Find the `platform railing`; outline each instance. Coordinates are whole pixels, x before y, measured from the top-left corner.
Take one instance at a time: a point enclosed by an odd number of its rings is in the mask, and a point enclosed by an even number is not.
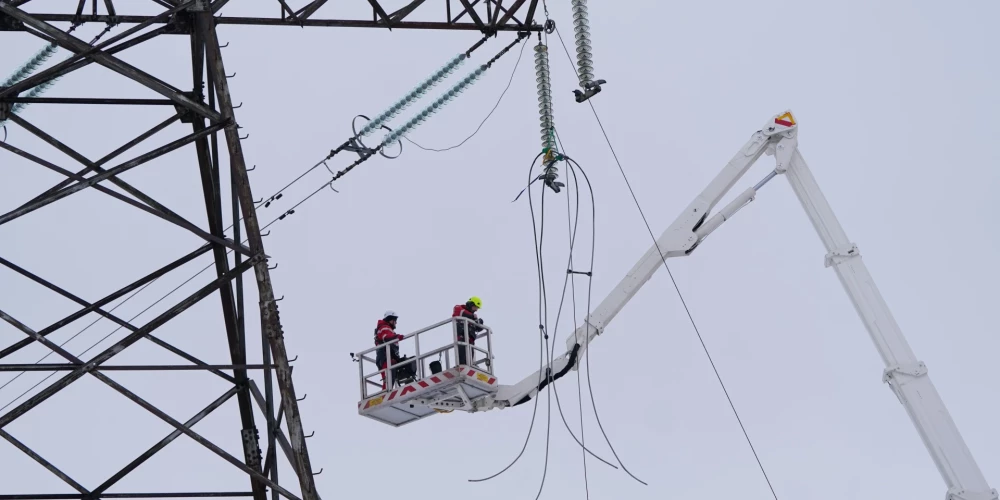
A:
[[[466,349],[468,364],[483,372],[493,375],[492,336],[492,328],[464,317],[453,317],[404,335],[402,339],[396,339],[355,354],[359,367],[359,377],[361,398],[365,399],[393,388],[395,384],[394,370],[402,366],[410,365],[414,366],[415,379],[419,380],[431,375],[427,361],[441,361],[441,372],[457,366],[459,349]],[[451,324],[451,341],[427,351],[421,350],[421,338],[425,339],[425,345],[431,332],[445,326]],[[394,364],[391,358],[391,347],[395,344],[400,344],[400,356],[411,338],[414,349],[414,356],[408,356],[400,362]],[[483,328],[477,335],[477,342],[485,341],[485,348],[468,343],[470,327]],[[376,362],[378,349],[384,349],[387,364],[384,369],[378,370]],[[458,338],[458,324],[463,323],[467,340],[460,342]],[[365,373],[365,362],[371,363],[377,369],[373,372]],[[385,390],[381,381],[384,373]],[[369,392],[371,387],[376,388]]]

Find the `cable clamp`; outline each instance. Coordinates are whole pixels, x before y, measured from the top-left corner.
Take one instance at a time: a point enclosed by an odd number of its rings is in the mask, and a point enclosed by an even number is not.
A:
[[[585,275],[589,277],[592,277],[592,272],[590,271],[576,271],[571,269],[567,269],[567,274],[578,274]]]
[[[946,496],[946,500],[997,500],[1000,496],[995,488],[987,492],[978,492],[968,491],[956,486],[949,489]]]
[[[582,91],[577,89],[573,90],[575,97],[576,103],[582,103],[586,101],[603,90],[601,85],[608,83],[603,78],[598,80],[586,83],[586,91]]]
[[[845,247],[829,252],[825,257],[825,267],[830,267],[834,265],[838,265],[852,258],[860,256],[860,252],[856,244],[852,244],[849,246]]]
[[[915,362],[917,363],[896,364],[885,369],[883,375],[883,382],[888,382],[897,378],[896,374],[900,374],[915,378],[928,374],[928,370],[926,366],[923,362]]]

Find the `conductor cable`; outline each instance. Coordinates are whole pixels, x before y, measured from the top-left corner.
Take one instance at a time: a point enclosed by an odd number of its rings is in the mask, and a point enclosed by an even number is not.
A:
[[[636,206],[672,283],[690,322],[702,346],[708,360],[749,446],[763,476],[773,496],[777,500],[777,495],[744,425],[739,415],[703,338],[684,297],[662,252],[634,192],[600,119],[595,107],[588,100],[588,103],[619,169]],[[572,67],[573,63],[570,54],[557,28],[556,32],[561,42]],[[589,349],[586,353],[589,362]],[[588,371],[588,386],[589,384],[589,369]]]
[[[468,482],[483,482],[497,477],[511,468],[523,455],[530,440],[537,414],[538,402],[538,398],[535,398],[531,420],[526,438],[522,449],[510,464],[509,464],[500,471],[488,477],[480,479],[469,479]],[[545,358],[542,344],[544,341],[544,333],[541,321],[539,321],[539,339],[540,343],[539,350],[539,372],[538,384],[541,384]],[[536,259],[540,259],[538,252],[538,239],[536,222],[532,205],[531,210],[533,232],[535,239],[536,255]],[[535,165],[544,153],[539,153],[532,162],[529,168],[529,187]],[[539,302],[541,310],[542,296],[542,289],[541,282],[539,282]]]

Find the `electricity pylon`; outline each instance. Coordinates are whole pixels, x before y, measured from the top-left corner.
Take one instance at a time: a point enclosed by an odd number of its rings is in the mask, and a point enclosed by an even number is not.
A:
[[[18,281],[0,281],[0,373],[49,372],[55,379],[0,414],[0,436],[77,492],[54,494],[46,483],[33,492],[0,491],[0,500],[26,499],[39,500],[118,498],[190,498],[251,496],[255,499],[318,499],[279,314],[256,210],[262,200],[254,200],[216,29],[218,25],[251,25],[281,27],[336,27],[478,31],[489,36],[505,31],[538,31],[543,28],[533,21],[538,1],[515,0],[505,7],[503,0],[412,0],[390,14],[378,1],[370,0],[372,20],[322,18],[328,0],[312,0],[295,10],[288,0],[269,0],[280,14],[272,18],[224,16],[237,2],[222,0],[68,1],[69,12],[35,12],[33,0],[0,0],[0,34],[6,47],[42,40],[73,55],[37,73],[0,85],[0,120],[8,130],[41,140],[50,151],[29,151],[18,146],[18,135],[0,141],[0,175],[5,183],[18,183],[19,176],[6,168],[45,168],[59,176],[59,183],[33,196],[25,186],[25,197],[0,211],[0,266],[20,277]],[[100,214],[105,220],[135,208],[197,238],[201,245],[167,264],[152,261],[142,277],[97,300],[84,298],[59,284],[58,272],[25,267],[2,255],[6,246],[32,247],[31,238],[13,241],[3,234],[10,223],[52,213],[81,192],[100,193],[117,201],[121,211]],[[49,449],[47,457],[11,432],[11,423],[27,421],[31,410],[57,394],[72,392],[81,378],[95,379],[137,404],[173,429],[169,434],[100,484],[83,485],[61,469],[60,463],[100,460],[102,450]],[[66,145],[75,142],[72,137],[57,138],[25,118],[20,110],[28,105],[61,111],[71,106],[126,106],[147,109],[146,117],[171,111],[165,120],[96,161]],[[175,491],[114,492],[115,485],[183,434],[244,473],[250,491],[186,491],[183,477],[175,478]],[[192,370],[211,375],[226,382],[227,390],[194,416],[173,416],[115,380],[124,372],[152,371],[166,373]],[[122,174],[160,159],[184,163],[178,152],[194,148],[202,191],[207,227],[197,224],[122,179]],[[159,315],[141,325],[122,318],[109,307],[163,278],[184,275],[184,265],[211,253],[215,274],[190,295],[162,303]],[[229,363],[216,365],[168,342],[176,318],[212,295],[219,297]],[[42,97],[40,93],[59,78],[92,64],[118,74],[160,95],[160,99],[133,99],[109,97]],[[183,43],[190,56],[192,87],[180,89],[151,75],[157,59],[128,64],[119,55],[136,46],[166,36]],[[74,354],[57,341],[69,325],[94,316],[114,324],[126,334],[95,355]],[[6,306],[31,282],[75,304],[72,314],[48,317],[41,328]],[[242,458],[214,443],[217,437],[195,431],[194,425],[235,397],[238,405]],[[248,361],[243,274],[252,269],[260,305],[261,362]],[[109,364],[110,360],[135,343],[150,343],[186,360],[186,364]],[[123,30],[94,44],[77,37],[74,29],[95,22]],[[59,363],[14,363],[10,360],[41,344]],[[223,157],[227,157],[233,226],[224,228]],[[299,484],[287,488],[278,481],[278,453],[286,458]],[[163,139],[164,131],[177,124],[188,128],[184,136],[170,140]],[[57,151],[81,165],[70,167],[44,158]],[[164,377],[173,393],[182,396],[195,389]],[[146,152],[121,161],[142,144],[158,143]],[[99,238],[73,241],[74,249],[99,244]],[[101,130],[101,113],[93,113],[88,130]],[[60,426],[72,427],[78,415],[71,413],[60,419]],[[100,404],[84,399],[73,404],[88,411]],[[48,219],[42,217],[32,229],[44,235]],[[254,407],[264,419],[263,448]],[[253,370],[263,374],[263,389],[249,375]],[[198,334],[208,339],[223,334],[209,329]],[[444,13],[445,20],[427,20]]]

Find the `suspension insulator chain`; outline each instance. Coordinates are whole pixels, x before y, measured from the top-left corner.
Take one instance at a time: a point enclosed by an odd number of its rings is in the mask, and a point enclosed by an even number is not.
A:
[[[577,58],[577,66],[579,85],[583,90],[574,90],[577,102],[583,102],[601,91],[601,85],[607,82],[603,80],[595,80],[592,49],[591,45],[589,16],[587,4],[587,0],[572,0],[571,2]]]
[[[538,99],[541,139],[544,156],[543,161],[544,171],[539,178],[555,192],[559,192],[563,184],[557,181],[558,173],[555,163],[563,157],[559,153],[555,137],[554,117],[552,108],[551,79],[547,47],[540,39],[535,48],[535,61],[536,83]]]
[[[423,96],[430,90],[453,73],[470,58],[473,52],[480,47],[488,40],[490,36],[485,36],[467,50],[455,56],[436,72],[416,86],[410,92],[390,106],[367,124],[355,135],[357,139],[365,137],[378,129]]]
[[[379,129],[383,124],[396,116],[414,102],[418,100],[441,81],[450,75],[467,60],[468,56],[463,52],[453,58],[436,72],[422,82],[407,94],[384,111],[374,119],[368,122],[358,133],[358,137],[364,137]]]
[[[397,141],[440,110],[474,83],[479,80],[492,65],[496,61],[524,38],[528,36],[528,32],[521,32],[516,39],[488,61],[478,67],[457,83],[450,89],[442,94],[434,101],[400,127],[386,135],[382,141],[380,147],[384,147]]]
[[[58,45],[54,42],[48,44],[37,52],[2,83],[0,83],[0,87],[10,87],[22,81],[33,73],[53,55],[58,51]],[[29,98],[36,98],[53,85],[60,77],[56,76],[32,88],[24,97]],[[0,126],[5,125],[9,115],[20,113],[27,104],[20,101],[9,107],[0,119]],[[92,46],[111,29],[112,25],[108,23],[108,27],[104,31],[91,41]],[[65,33],[70,34],[83,23],[75,21]]]

